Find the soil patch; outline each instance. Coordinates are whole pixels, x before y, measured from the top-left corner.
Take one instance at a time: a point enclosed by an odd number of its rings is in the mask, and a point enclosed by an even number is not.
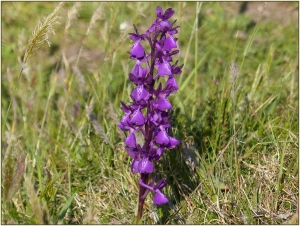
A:
[[[224,7],[225,11],[228,11],[234,15],[237,15],[242,13],[252,19],[255,23],[258,22],[261,12],[262,14],[261,22],[267,22],[272,21],[282,25],[286,25],[290,23],[294,23],[297,28],[299,27],[298,23],[299,19],[299,2],[223,2],[220,4]]]

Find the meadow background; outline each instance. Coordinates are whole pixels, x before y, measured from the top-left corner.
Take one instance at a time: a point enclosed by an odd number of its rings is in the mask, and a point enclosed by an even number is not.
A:
[[[182,142],[178,148],[167,152],[156,166],[157,175],[167,175],[168,186],[163,190],[171,202],[160,207],[152,206],[152,193],[146,199],[143,220],[144,224],[271,224],[298,223],[299,187],[299,115],[298,2],[255,2],[251,3],[217,2],[164,2],[160,4],[164,11],[171,6],[175,11],[174,18],[180,26],[178,37],[179,53],[179,64],[184,63],[183,73],[178,77],[179,91],[170,99],[174,108],[172,134]],[[120,100],[128,103],[133,84],[128,83],[128,74],[135,63],[129,59],[128,53],[132,44],[127,33],[134,31],[132,25],[136,25],[142,34],[154,21],[157,2],[66,2],[58,11],[57,23],[53,24],[55,35],[49,33],[50,48],[46,41],[29,57],[21,74],[22,63],[29,39],[38,23],[52,13],[59,2],[2,2],[1,107],[1,157],[2,161],[1,198],[2,224],[128,224],[132,222],[138,195],[137,176],[130,172],[130,159],[124,149],[124,134],[116,125],[123,114],[120,108]]]

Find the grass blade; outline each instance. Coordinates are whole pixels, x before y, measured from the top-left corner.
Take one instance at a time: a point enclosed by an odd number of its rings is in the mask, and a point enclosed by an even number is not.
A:
[[[75,197],[76,193],[74,193],[67,201],[64,205],[60,212],[59,213],[56,224],[58,224],[59,221],[63,220],[66,214],[69,207],[70,207],[74,197]]]

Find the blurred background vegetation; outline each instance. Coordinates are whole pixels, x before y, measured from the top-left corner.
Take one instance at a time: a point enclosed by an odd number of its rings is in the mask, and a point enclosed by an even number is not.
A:
[[[158,207],[152,205],[152,194],[146,199],[143,222],[149,224],[267,224],[298,223],[299,117],[298,22],[299,2],[161,2],[161,7],[165,10],[171,6],[175,11],[174,18],[180,26],[178,40],[180,52],[178,56],[179,64],[184,63],[183,73],[177,78],[180,89],[171,99],[174,108],[172,134],[182,142],[179,147],[166,153],[156,167],[156,174],[160,176],[167,175],[168,186],[164,190],[170,200],[169,204]],[[2,72],[1,89],[2,137],[1,141],[2,177],[2,224],[128,224],[132,222],[138,195],[137,176],[130,172],[130,159],[124,149],[124,134],[116,125],[121,118],[120,99],[128,103],[133,85],[128,82],[128,74],[134,65],[127,55],[132,45],[128,35],[135,24],[141,33],[145,32],[155,19],[156,2],[66,2],[59,10],[57,23],[53,25],[55,35],[49,33],[50,48],[45,41],[28,60],[20,75],[29,39],[38,23],[52,13],[59,2],[2,2]]]

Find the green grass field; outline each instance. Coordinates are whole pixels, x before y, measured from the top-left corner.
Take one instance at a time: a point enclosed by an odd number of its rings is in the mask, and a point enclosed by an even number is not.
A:
[[[135,86],[129,82],[128,75],[134,65],[128,54],[132,44],[127,33],[134,31],[132,24],[136,25],[141,33],[145,32],[154,20],[157,2],[87,2],[77,3],[67,2],[55,11],[59,2],[2,2],[2,78],[1,82],[2,172],[2,224],[130,224],[133,220],[138,198],[138,176],[130,172],[131,161],[124,148],[125,134],[116,126],[122,115],[120,100],[130,103],[129,95]],[[163,11],[171,6],[175,11],[174,19],[179,27],[179,64],[184,63],[183,73],[177,78],[179,90],[171,99],[174,111],[172,117],[172,135],[182,141],[177,148],[167,151],[155,168],[157,176],[167,175],[168,186],[163,190],[171,202],[158,208],[152,204],[152,193],[146,198],[142,223],[150,224],[298,224],[299,186],[299,120],[298,19],[294,20],[290,15],[298,13],[298,2],[286,2],[284,6],[272,8],[277,3],[256,3],[259,7],[254,8],[251,15],[246,12],[233,13],[238,4],[211,2],[162,2]],[[40,22],[53,12],[60,16],[49,22],[56,33],[41,38],[40,49],[30,49],[28,41]],[[287,15],[283,22],[274,15]],[[280,10],[290,9],[289,14]],[[50,48],[44,38],[51,42]]]

